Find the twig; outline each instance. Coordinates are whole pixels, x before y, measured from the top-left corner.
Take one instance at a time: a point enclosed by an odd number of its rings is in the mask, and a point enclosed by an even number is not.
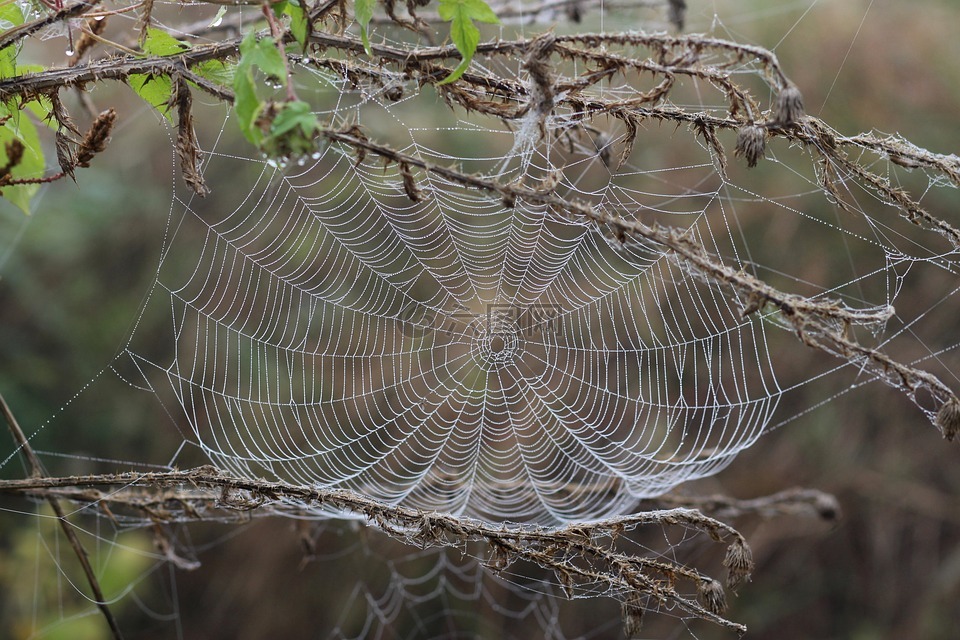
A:
[[[84,573],[94,595],[95,601],[106,621],[114,638],[118,640],[122,640],[122,634],[116,620],[108,606],[95,573],[91,565],[86,551],[79,540],[57,498],[51,495],[45,497],[52,508],[58,520],[65,535],[79,560]],[[31,467],[31,478],[42,478],[46,475],[39,459],[34,452],[6,401],[0,393],[0,408],[16,443]]]
[[[728,568],[727,584],[734,588],[748,578],[753,565],[744,536],[728,525],[687,507],[643,512],[555,529],[521,525],[490,524],[473,519],[387,504],[354,492],[227,476],[207,465],[188,471],[107,474],[56,478],[44,477],[0,481],[0,493],[40,496],[59,495],[82,502],[120,504],[143,512],[156,522],[165,521],[166,505],[179,503],[179,516],[186,520],[202,519],[201,506],[269,514],[295,512],[304,508],[324,509],[331,513],[363,516],[375,527],[404,542],[421,546],[461,546],[473,540],[485,543],[491,551],[489,567],[501,571],[515,559],[530,562],[555,573],[569,596],[577,586],[596,585],[627,600],[643,595],[677,607],[700,618],[742,633],[746,628],[723,617],[714,600],[706,601],[705,594],[716,594],[720,583],[686,566],[619,552],[614,543],[623,532],[646,526],[675,526],[700,530],[718,542],[728,542],[726,564]],[[674,585],[679,579],[696,588],[704,605],[677,591]],[[136,490],[144,487],[157,494],[152,497]],[[119,487],[106,493],[96,487]]]

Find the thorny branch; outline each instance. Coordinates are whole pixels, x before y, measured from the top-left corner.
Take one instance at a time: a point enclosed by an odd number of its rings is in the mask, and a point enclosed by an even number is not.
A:
[[[522,184],[501,184],[494,180],[435,165],[368,140],[356,126],[346,130],[325,129],[320,134],[331,141],[345,144],[362,154],[373,153],[401,166],[416,167],[466,187],[499,194],[505,202],[514,204],[519,200],[545,206],[556,214],[585,219],[607,227],[620,241],[637,240],[648,241],[671,252],[680,262],[712,283],[732,289],[746,303],[743,316],[762,311],[769,305],[778,311],[779,318],[794,330],[805,344],[857,364],[892,386],[900,389],[916,402],[918,390],[927,389],[939,404],[940,410],[934,420],[947,439],[952,439],[959,433],[952,408],[960,405],[960,400],[946,384],[930,373],[896,361],[878,349],[862,345],[847,335],[848,326],[880,324],[893,314],[890,307],[863,310],[852,308],[838,300],[815,300],[780,291],[752,275],[724,263],[721,258],[710,253],[684,230],[655,223],[649,225],[560,196],[550,189],[543,190]]]
[[[230,477],[209,466],[183,471],[109,474],[61,477],[38,477],[0,481],[0,493],[47,499],[68,499],[77,503],[96,506],[112,518],[130,508],[158,525],[173,521],[222,520],[232,512],[269,514],[316,513],[318,509],[341,516],[364,517],[370,524],[401,541],[421,546],[463,546],[469,542],[482,542],[488,547],[488,567],[499,572],[515,561],[526,561],[555,573],[559,582],[571,595],[577,587],[600,586],[613,595],[627,600],[639,594],[680,608],[688,613],[743,633],[743,626],[723,619],[723,589],[717,581],[685,565],[633,555],[618,550],[617,539],[626,532],[645,526],[683,527],[702,531],[715,541],[726,543],[727,586],[734,589],[748,579],[753,565],[745,538],[729,525],[706,516],[692,506],[728,510],[728,517],[752,512],[764,514],[801,507],[813,498],[828,505],[831,497],[815,493],[791,492],[752,501],[737,501],[716,497],[708,499],[664,497],[661,509],[555,529],[526,526],[492,525],[476,520],[386,504],[342,489],[322,489],[268,481]],[[681,593],[677,587],[683,583],[697,590],[699,601]]]

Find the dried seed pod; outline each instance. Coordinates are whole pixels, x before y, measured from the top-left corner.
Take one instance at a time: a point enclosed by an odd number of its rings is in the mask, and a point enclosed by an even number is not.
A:
[[[942,405],[936,416],[936,424],[948,441],[951,441],[960,434],[960,402],[956,397],[952,397]]]
[[[766,142],[767,132],[764,127],[752,123],[743,126],[739,129],[736,142],[735,153],[736,157],[743,157],[746,161],[748,167],[753,168],[764,155]]]
[[[735,589],[745,582],[749,580],[754,566],[752,558],[752,552],[742,539],[736,538],[729,546],[723,565],[727,567],[728,573],[726,581],[728,587]]]
[[[701,601],[706,609],[715,614],[722,615],[725,611],[727,607],[725,592],[722,586],[717,580],[707,579],[700,583],[699,588],[699,594]]]
[[[100,113],[94,121],[86,134],[77,151],[75,158],[76,166],[83,167],[88,167],[90,162],[96,154],[104,150],[109,140],[117,115],[115,110],[111,108]]]
[[[775,123],[781,126],[785,126],[795,123],[804,116],[804,106],[802,94],[796,86],[792,83],[788,83],[780,92],[776,101],[774,113],[774,119]]]

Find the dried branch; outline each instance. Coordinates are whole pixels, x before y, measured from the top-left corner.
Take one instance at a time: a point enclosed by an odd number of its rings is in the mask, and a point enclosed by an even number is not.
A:
[[[625,601],[642,597],[674,606],[690,614],[743,634],[745,627],[722,617],[723,590],[717,581],[681,564],[619,552],[615,543],[625,532],[647,526],[691,528],[702,532],[717,542],[726,542],[727,584],[734,589],[748,579],[753,567],[748,545],[741,534],[728,525],[687,507],[657,510],[553,529],[531,526],[492,525],[478,520],[390,505],[350,491],[229,477],[208,466],[191,470],[160,473],[129,473],[60,477],[39,477],[0,481],[0,493],[45,498],[68,498],[77,502],[106,507],[113,512],[124,506],[141,512],[154,522],[210,519],[212,509],[283,514],[319,508],[330,514],[364,517],[372,526],[406,543],[421,546],[451,546],[463,548],[468,542],[482,542],[489,548],[489,568],[501,571],[515,561],[529,562],[554,573],[570,596],[577,587],[599,588]],[[676,590],[679,583],[689,584],[698,594],[702,603]]]

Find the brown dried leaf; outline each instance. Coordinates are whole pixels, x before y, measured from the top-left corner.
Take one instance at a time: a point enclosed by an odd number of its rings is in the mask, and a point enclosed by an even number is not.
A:
[[[618,171],[626,161],[632,153],[638,135],[639,123],[639,119],[632,115],[626,114],[621,118],[627,130],[624,142],[624,146],[622,150],[615,170]]]
[[[182,174],[185,181],[198,196],[204,197],[210,192],[199,169],[200,163],[200,154],[193,122],[192,112],[192,95],[186,81],[178,75],[174,81],[174,90],[171,97],[178,111],[178,133],[176,147]]]
[[[107,23],[106,17],[103,17],[99,20],[90,17],[84,21],[84,30],[81,31],[81,35],[76,44],[74,54],[69,58],[68,65],[72,67],[76,65],[90,49],[96,45],[99,41],[93,36],[98,36],[105,30]]]
[[[69,140],[62,130],[58,130],[55,135],[56,150],[58,163],[63,173],[71,178],[75,180],[74,170],[76,165],[74,159]]]
[[[79,136],[80,132],[75,123],[64,106],[59,94],[59,89],[49,93],[48,96],[52,104],[52,108],[51,112],[60,126],[66,128],[70,131]]]

